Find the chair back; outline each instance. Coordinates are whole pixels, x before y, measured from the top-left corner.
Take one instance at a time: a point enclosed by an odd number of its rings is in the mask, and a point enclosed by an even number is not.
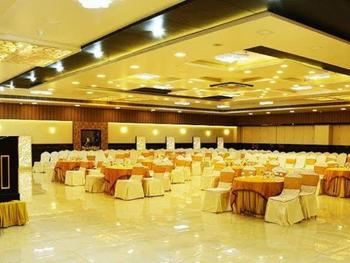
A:
[[[234,179],[236,174],[235,171],[231,170],[229,171],[221,171],[220,175],[219,182],[227,183],[231,183],[231,185]]]
[[[130,180],[137,181],[142,181],[143,177],[143,175],[131,175]]]
[[[284,189],[294,189],[296,190],[301,188],[302,182],[302,177],[301,177],[288,176],[284,177]]]
[[[317,174],[301,174],[302,176],[302,185],[309,186],[317,186],[319,181],[319,175]]]

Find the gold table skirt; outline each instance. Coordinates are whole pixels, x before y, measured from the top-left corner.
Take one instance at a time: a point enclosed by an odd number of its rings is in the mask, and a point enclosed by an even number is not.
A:
[[[258,193],[251,191],[247,190],[249,191],[239,191],[235,192],[234,203],[232,204],[233,206],[233,211],[238,214],[244,214],[251,215],[259,217],[263,217],[265,214],[266,207],[267,201],[263,196]]]
[[[344,177],[335,177],[337,178],[333,178],[327,185],[325,179],[321,180],[320,194],[322,195],[323,194],[336,197],[349,198],[350,198],[350,180]]]
[[[0,227],[18,226],[26,224],[28,221],[28,215],[26,205],[26,203],[22,201],[10,201],[12,202],[8,202],[0,203]]]

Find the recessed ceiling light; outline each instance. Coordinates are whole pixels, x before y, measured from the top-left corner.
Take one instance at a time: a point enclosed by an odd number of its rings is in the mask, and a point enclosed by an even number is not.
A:
[[[231,107],[228,105],[223,105],[225,104],[221,105],[217,105],[217,108],[220,109],[226,109]]]
[[[134,77],[144,80],[150,80],[161,77],[158,75],[146,73],[138,73],[140,74],[135,74]]]
[[[170,90],[172,87],[173,86],[167,85],[154,85],[153,88],[163,90]]]
[[[222,54],[215,56],[215,59],[221,62],[228,63],[233,63],[241,61],[247,61],[249,59],[249,55],[245,53],[229,53],[225,54]]]
[[[315,74],[315,71],[311,71],[307,72],[310,74]]]
[[[273,76],[273,79],[279,79],[279,76]]]
[[[113,81],[109,80],[111,81],[106,82],[109,84],[113,84]]]
[[[72,84],[75,85],[79,85],[81,83],[78,81],[72,81]]]
[[[343,88],[339,88],[336,90],[340,91],[343,91]]]
[[[266,112],[266,114],[271,114],[271,112]]]
[[[275,84],[277,82],[274,80],[268,81],[272,84]]]
[[[138,69],[141,67],[138,65],[132,65],[128,68],[133,69]]]
[[[261,105],[272,105],[273,103],[273,101],[262,101],[258,103]]]
[[[345,87],[348,88],[350,87],[350,85],[348,84],[346,84]]]
[[[310,85],[298,86],[300,85],[294,85],[291,89],[295,91],[299,91],[308,90],[312,89],[312,86]]]
[[[55,91],[55,89],[53,88],[48,88],[48,91]]]
[[[188,55],[184,52],[176,52],[174,55],[179,58],[187,57],[185,56]]]
[[[250,70],[246,70],[245,69],[244,74],[249,74],[253,72]]]
[[[64,68],[62,63],[63,62],[59,61],[55,63],[51,66],[49,67],[56,69],[57,72],[63,72]]]
[[[347,109],[345,108],[341,108],[341,111],[345,111]]]
[[[80,107],[80,105],[78,104],[73,105],[76,107]]]
[[[330,75],[327,73],[316,74],[312,73],[309,72],[310,75],[306,76],[305,78],[309,80],[317,80],[330,78]]]
[[[283,93],[283,96],[288,96],[288,93]]]
[[[102,48],[101,42],[96,42],[98,43],[95,43],[83,49],[88,53],[91,54],[97,59],[99,59],[103,57],[104,55]]]
[[[98,73],[97,78],[105,78],[107,76],[104,74],[99,74]]]
[[[50,91],[34,90],[32,90],[31,89],[30,94],[37,95],[52,95],[52,92]]]
[[[107,8],[111,5],[114,0],[78,0],[82,6],[83,7],[87,9],[94,9]]]
[[[153,37],[158,38],[162,38],[165,34],[166,36],[166,30],[164,26],[164,17],[163,15],[159,15],[149,21],[147,28],[148,31],[152,32]]]
[[[190,102],[182,101],[178,101],[173,103],[176,105],[181,105],[186,106],[190,105]]]
[[[262,30],[258,30],[257,33],[261,35],[270,35],[274,33],[273,31],[265,29],[260,29]]]
[[[287,68],[289,66],[287,64],[283,64],[282,63],[281,68]]]
[[[90,95],[94,93],[92,91],[88,91],[87,90],[86,94]]]
[[[248,113],[248,115],[252,116],[254,114],[252,113]]]
[[[319,111],[316,109],[311,110],[314,112],[315,112]]]
[[[291,113],[292,113],[296,112],[293,110],[288,111]]]
[[[229,71],[231,72],[234,71],[234,67],[229,67],[228,70]]]
[[[277,70],[276,73],[278,74],[282,74],[284,72],[281,70]]]
[[[97,85],[93,84],[89,86],[93,87],[97,87]]]
[[[322,88],[326,86],[324,84],[320,84],[322,85],[320,85],[318,86]]]

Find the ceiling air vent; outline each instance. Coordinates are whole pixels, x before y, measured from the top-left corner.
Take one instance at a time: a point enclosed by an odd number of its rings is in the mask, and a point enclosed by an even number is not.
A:
[[[233,88],[242,87],[240,88],[245,87],[252,87],[255,85],[250,84],[235,82],[225,82],[221,83],[211,84],[210,87],[225,88]]]
[[[156,95],[157,94],[167,94],[171,92],[171,90],[169,89],[159,89],[151,87],[141,87],[143,88],[139,88],[131,90],[131,92],[146,94]]]
[[[229,100],[227,99],[231,100],[232,98],[232,97],[221,95],[218,95],[214,96],[204,97],[204,99],[213,100],[221,101],[222,100]]]

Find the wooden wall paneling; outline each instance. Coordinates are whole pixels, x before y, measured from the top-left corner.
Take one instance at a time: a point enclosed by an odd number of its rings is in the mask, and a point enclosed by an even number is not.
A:
[[[224,116],[203,114],[163,112],[153,112],[147,111],[122,109],[120,110],[101,108],[80,107],[64,106],[38,105],[25,105],[0,103],[0,119],[17,119],[40,120],[63,120],[89,122],[119,122],[142,123],[153,123],[176,124],[191,124],[214,125],[234,126],[232,116]]]

